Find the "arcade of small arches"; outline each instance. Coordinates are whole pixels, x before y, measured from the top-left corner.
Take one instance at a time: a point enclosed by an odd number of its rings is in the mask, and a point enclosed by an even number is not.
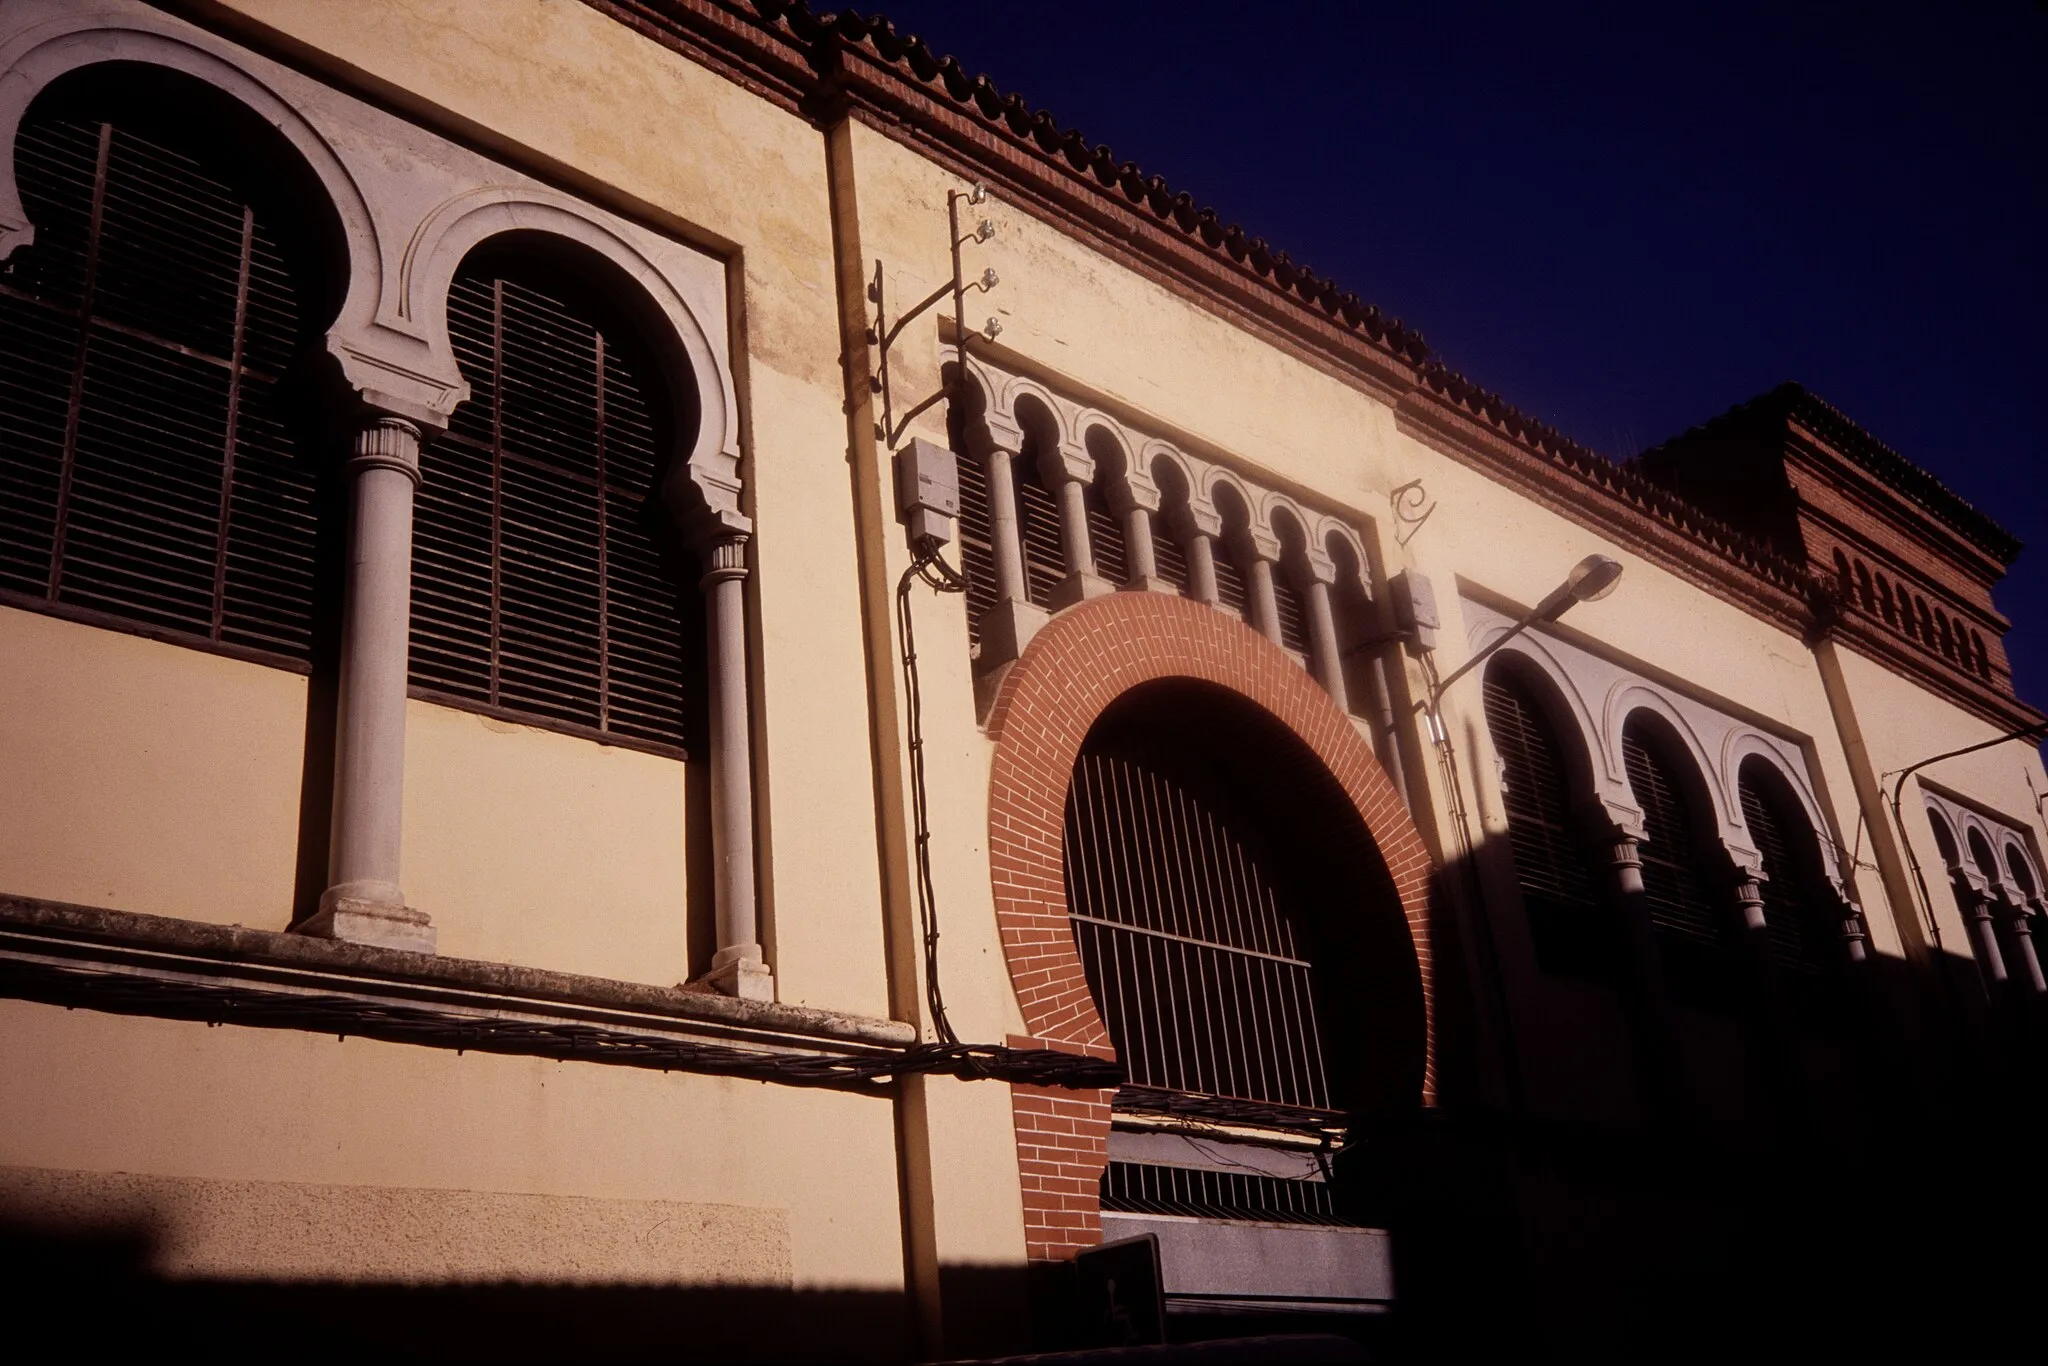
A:
[[[2035,942],[2036,931],[2048,926],[2048,903],[2043,897],[2044,880],[2024,832],[1934,790],[1923,788],[1925,809],[1955,902],[1970,932],[1972,951],[1993,990],[2016,978],[2036,997],[2048,993],[2048,985]]]
[[[1838,547],[1833,555],[1837,586],[1843,601],[1859,609],[1865,617],[1883,624],[1928,652],[1987,682],[1993,679],[1993,665],[1982,633],[1938,606],[1931,609],[1924,595],[1908,589],[1903,579],[1895,586],[1881,569],[1873,572],[1861,556],[1852,557]]]
[[[1612,978],[1627,970],[1624,928],[1615,907],[1639,900],[1667,975],[1726,996],[1713,982],[1736,971],[1747,953],[1756,969],[1796,980],[1826,977],[1866,958],[1867,932],[1848,889],[1842,852],[1831,837],[1795,746],[1567,643],[1531,633],[1502,646],[1482,674],[1483,710],[1496,757],[1514,872],[1537,961],[1554,976]],[[1479,646],[1505,629],[1505,618],[1480,604],[1466,604]]]
[[[1115,416],[974,358],[967,365],[954,438],[963,452],[962,549],[974,587],[969,597],[978,672],[986,678],[1017,657],[1053,612],[1117,590],[1161,592],[1204,603],[1245,622],[1305,667],[1342,710],[1378,719],[1387,713],[1387,682],[1376,664],[1357,660],[1357,646],[1376,631],[1367,545],[1354,525],[1134,427]]]
[[[681,750],[685,713],[701,708],[688,750],[709,757],[717,986],[758,999],[773,996],[756,924],[744,605],[747,556],[733,382],[725,349],[724,265],[221,41],[142,10],[59,14],[0,52],[0,289],[18,427],[52,434],[5,456],[13,482],[50,495],[51,508],[21,506],[3,530],[4,601],[303,669],[311,656],[314,570],[291,560],[326,520],[346,527],[329,888],[300,931],[432,952],[431,919],[405,903],[398,868],[405,701],[428,655],[484,651],[489,679],[455,702],[546,725],[577,718],[595,739]],[[586,528],[530,556],[588,565],[594,618],[558,641],[536,615],[517,623],[516,534],[545,537],[569,521]],[[344,449],[347,515],[324,507],[301,441]],[[529,528],[511,524],[515,465],[542,502],[580,488],[575,519],[552,506]],[[214,564],[188,605],[149,600],[178,556]],[[154,417],[122,390],[176,371],[185,356],[199,366],[187,389],[157,392]],[[225,430],[193,437],[182,404],[204,409],[224,383]],[[670,538],[701,561],[701,608],[660,546]],[[203,325],[179,293],[222,303],[218,341],[182,335]],[[520,629],[530,634],[526,693],[499,678]],[[134,122],[143,105],[189,111],[189,129]],[[556,363],[567,355],[587,372],[566,401]],[[513,452],[504,438],[522,402],[530,450]],[[303,397],[338,372],[345,403]],[[253,558],[230,542],[249,538],[281,550]],[[544,411],[562,401],[592,409],[557,420]],[[125,347],[131,381],[105,378]],[[701,646],[679,635],[701,618]]]

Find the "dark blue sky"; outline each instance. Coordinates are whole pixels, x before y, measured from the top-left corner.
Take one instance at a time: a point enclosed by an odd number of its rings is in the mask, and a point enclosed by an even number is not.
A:
[[[2047,393],[2048,13],[2024,0],[1896,6],[1846,3],[1420,4],[1138,3],[1133,0],[891,0],[880,12],[1025,99],[1420,330],[1454,368],[1607,455],[1624,457],[1789,378],[1801,381],[2031,544],[1999,591],[2021,695],[2048,703],[2048,458],[2038,409]]]

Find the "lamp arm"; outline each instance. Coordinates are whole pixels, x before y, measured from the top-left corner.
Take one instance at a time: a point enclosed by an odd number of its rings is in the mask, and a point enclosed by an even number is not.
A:
[[[1451,685],[1510,641],[1524,632],[1544,615],[1544,605],[1540,605],[1523,616],[1516,624],[1439,681],[1431,690],[1430,709],[1436,711],[1443,696]]]

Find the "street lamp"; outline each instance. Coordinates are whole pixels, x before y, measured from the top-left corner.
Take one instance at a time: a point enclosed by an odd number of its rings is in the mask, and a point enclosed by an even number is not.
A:
[[[1508,642],[1537,622],[1555,622],[1577,603],[1600,600],[1612,592],[1623,571],[1623,565],[1610,557],[1596,553],[1583,558],[1569,572],[1564,582],[1547,595],[1509,630],[1496,638],[1437,684],[1431,691],[1430,708],[1433,720],[1441,699],[1448,687]]]

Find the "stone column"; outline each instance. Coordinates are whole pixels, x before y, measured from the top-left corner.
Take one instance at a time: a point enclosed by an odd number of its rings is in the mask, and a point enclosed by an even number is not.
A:
[[[1086,517],[1086,490],[1094,475],[1094,461],[1083,448],[1074,445],[1047,446],[1040,459],[1040,476],[1057,500],[1060,516],[1060,540],[1066,576],[1053,592],[1052,603],[1055,611],[1115,591],[1115,586],[1096,574]]]
[[[1330,584],[1318,575],[1312,575],[1307,582],[1306,595],[1308,605],[1312,668],[1317,678],[1341,711],[1349,712],[1347,692],[1335,623]]]
[[[1189,596],[1199,602],[1220,607],[1220,596],[1214,562],[1214,540],[1221,532],[1221,518],[1213,508],[1198,508],[1190,503],[1172,510],[1168,515],[1168,529],[1183,542],[1189,573]]]
[[[1634,1027],[1645,1098],[1653,1120],[1662,1126],[1683,1129],[1689,1108],[1671,1012],[1646,901],[1641,857],[1636,838],[1625,830],[1613,829],[1608,834],[1609,862],[1620,910],[1626,953],[1622,989]]]
[[[351,486],[352,512],[348,544],[339,680],[328,887],[315,914],[294,928],[304,934],[424,953],[435,951],[436,937],[427,914],[407,906],[399,883],[408,666],[413,500],[420,478],[421,428],[412,421],[376,413],[356,435],[346,470]]]
[[[2019,961],[2015,965],[2018,975],[2025,983],[2033,995],[2038,996],[2048,993],[2048,979],[2045,979],[2031,931],[2029,908],[2022,903],[2008,903],[2006,907],[2016,955]]]
[[[1158,489],[1148,481],[1142,481],[1128,474],[1110,484],[1108,495],[1112,510],[1123,518],[1126,533],[1127,587],[1142,591],[1153,591],[1175,594],[1178,590],[1159,576],[1155,551],[1153,520],[1161,501]]]
[[[1046,610],[1030,603],[1016,499],[1014,463],[1020,436],[994,437],[984,459],[989,500],[992,547],[997,583],[997,602],[984,613],[978,625],[981,645],[980,667],[984,670],[1018,658],[1029,641],[1050,617]]]
[[[1276,645],[1283,644],[1273,574],[1281,550],[1277,539],[1250,532],[1243,539],[1242,544],[1247,551],[1248,605],[1251,623],[1256,630]]]
[[[1791,1026],[1779,971],[1773,955],[1759,875],[1738,865],[1735,874],[1734,897],[1741,917],[1752,1003],[1750,1014],[1751,1051],[1781,1125],[1790,1133],[1802,1132],[1807,1118]]]
[[[1988,986],[1995,988],[2007,981],[2007,971],[1997,940],[1996,931],[1987,891],[1971,879],[1959,875],[1953,882],[1957,902],[1969,928],[1972,944]]]
[[[747,1000],[774,1000],[774,984],[760,944],[756,902],[745,619],[746,533],[724,533],[701,548],[705,572],[699,584],[705,594],[708,654],[710,800],[717,947],[708,981],[722,991]]]

